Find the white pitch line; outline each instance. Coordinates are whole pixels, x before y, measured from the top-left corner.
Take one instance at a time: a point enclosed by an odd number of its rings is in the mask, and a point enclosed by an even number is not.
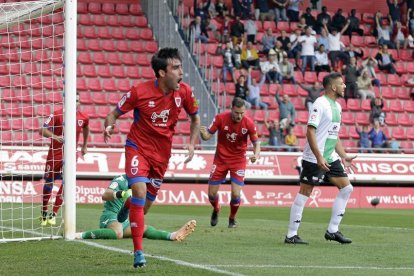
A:
[[[219,269],[212,266],[207,265],[197,264],[187,262],[180,260],[172,259],[167,257],[159,256],[148,254],[144,256],[164,261],[169,261],[174,263],[178,265],[184,266],[201,269],[226,275],[239,276],[244,276],[243,274],[235,273]],[[82,240],[76,240],[74,241],[79,242],[87,245],[106,250],[125,254],[132,255],[134,254],[131,251],[114,247],[102,245],[94,242]]]
[[[226,267],[230,268],[234,267],[235,268],[294,268],[301,269],[305,268],[314,269],[357,269],[374,270],[414,270],[414,267],[386,267],[364,266],[329,266],[315,265],[311,266],[301,265],[247,265],[249,264],[241,265],[213,265],[211,264],[207,266],[214,267],[222,267],[226,268]]]

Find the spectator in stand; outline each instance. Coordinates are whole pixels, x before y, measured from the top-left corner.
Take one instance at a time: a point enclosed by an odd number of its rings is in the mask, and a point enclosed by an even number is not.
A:
[[[286,133],[288,128],[294,127],[295,126],[295,122],[296,112],[295,108],[291,102],[288,95],[284,94],[281,101],[279,94],[279,90],[277,90],[275,97],[278,103],[279,107],[279,111],[280,129],[284,131],[281,133]]]
[[[257,26],[254,20],[254,16],[251,16],[245,23],[244,27],[246,34],[246,40],[252,42],[252,43],[256,43]]]
[[[193,34],[194,36],[194,40],[195,42],[208,43],[208,38],[207,27],[205,23],[207,21],[202,21],[201,17],[200,16],[196,16],[194,21],[190,24],[190,38]]]
[[[308,112],[310,112],[313,104],[318,97],[320,97],[320,95],[324,89],[320,82],[318,81],[317,81],[312,85],[305,85],[301,83],[298,83],[299,86],[303,89],[308,92],[308,96],[307,96],[305,101],[305,105],[307,108]]]
[[[234,58],[234,51],[232,45],[231,41],[227,42],[225,47],[224,50],[222,44],[219,44],[216,50],[216,55],[222,55],[223,57],[223,65],[222,69],[223,81],[225,84],[227,77],[227,73],[230,72],[232,77],[232,82],[236,81],[234,70],[234,66],[235,67],[233,62]]]
[[[278,147],[282,146],[284,141],[283,142],[282,132],[280,128],[279,121],[277,120],[271,121],[269,122],[267,117],[266,115],[264,122],[266,128],[268,129],[269,133],[269,140],[268,144],[271,146],[275,146]]]
[[[280,21],[288,21],[286,9],[288,4],[289,4],[289,0],[272,0],[275,5],[274,14],[275,12],[275,19],[276,23]]]
[[[228,14],[228,9],[225,3],[224,4],[224,0],[218,0],[216,4],[215,5],[216,12],[220,18],[224,19]]]
[[[405,1],[407,6],[406,9],[409,10],[409,9],[414,10],[414,0],[407,0]]]
[[[255,3],[255,14],[256,20],[260,20],[262,24],[262,26],[265,20],[269,21],[273,21],[275,17],[274,12],[274,11],[269,8],[268,0],[256,0]]]
[[[276,43],[276,39],[272,32],[272,29],[270,28],[269,27],[266,31],[266,32],[262,38],[262,43],[263,47],[261,52],[266,55],[268,54],[269,50],[274,48]]]
[[[328,57],[328,56],[325,50],[325,46],[322,44],[320,44],[318,49],[319,50],[315,52],[315,70],[318,77],[319,75],[319,73],[322,72],[331,72],[331,68],[329,64]]]
[[[375,120],[376,121],[377,121],[381,124],[379,125],[384,125],[385,119],[385,114],[383,111],[384,103],[381,93],[380,96],[373,99],[371,99],[371,103],[370,104],[371,108],[370,119],[370,123],[373,124]]]
[[[387,0],[387,4],[389,9],[389,14],[393,22],[397,21],[401,21],[402,9],[403,4],[404,6],[405,0],[402,0],[401,2],[398,0]]]
[[[336,29],[339,30],[343,29],[347,22],[346,18],[344,17],[342,13],[344,11],[340,8],[339,8],[332,18],[331,26]]]
[[[242,6],[241,4],[242,0],[232,0],[233,14],[236,17],[241,17],[242,15]]]
[[[194,15],[195,17],[200,16],[200,17],[202,21],[206,21],[209,15],[209,8],[211,1],[212,0],[207,0],[206,2],[200,1],[197,6],[197,0],[194,0],[194,5],[193,3],[194,11]]]
[[[390,149],[390,153],[398,153],[402,152],[400,150],[400,144],[395,138],[391,138],[391,140],[388,144],[388,146]]]
[[[282,30],[281,33],[281,37],[280,35],[277,39],[277,41],[280,41],[282,45],[282,49],[287,53],[289,50],[289,46],[290,40],[288,36],[287,35],[286,31]]]
[[[293,58],[295,59],[296,67],[298,67],[299,60],[301,51],[302,51],[302,46],[300,42],[299,44],[299,39],[301,35],[301,33],[300,29],[296,29],[294,33],[292,33],[289,37],[290,42],[289,49],[287,52],[288,54],[288,58]]]
[[[372,129],[370,130],[369,135],[371,142],[372,148],[386,148],[388,147],[387,138],[383,131],[382,130],[380,124],[378,120],[374,120],[374,125]],[[376,151],[380,153],[383,151]]]
[[[377,27],[377,33],[378,35],[377,40],[379,45],[386,45],[390,48],[394,49],[396,47],[395,46],[391,39],[391,35],[393,30],[393,21],[392,23],[391,18],[389,15],[390,25],[388,27],[383,24],[381,20],[382,18],[382,14],[378,12],[377,12],[375,16],[375,20]]]
[[[363,100],[365,100],[367,98],[373,99],[375,98],[375,94],[372,90],[372,81],[367,70],[363,70],[361,74],[362,75],[358,77],[357,82],[358,91],[359,97]]]
[[[339,33],[336,29],[332,29],[331,33],[325,23],[324,28],[327,33],[328,33],[329,47],[329,56],[333,70],[336,70],[337,64],[337,60],[340,59],[343,63],[348,64],[348,57],[341,49],[341,40],[340,40],[343,33],[345,32],[349,25],[349,20],[346,25],[344,27]]]
[[[377,60],[370,56],[367,59],[362,62],[362,67],[361,65],[360,71],[365,70],[367,70],[368,73],[370,78],[372,79],[372,85],[379,87],[380,87],[381,84],[379,80],[376,75],[375,70],[378,64]]]
[[[285,144],[287,147],[287,151],[292,152],[296,152],[297,150],[298,141],[297,137],[293,132],[293,127],[291,127],[287,129],[287,134],[285,137]]]
[[[414,9],[408,9],[407,14],[407,20],[406,24],[409,29],[410,33],[414,30]]]
[[[249,19],[249,18],[254,15],[249,14],[251,13],[251,7],[253,0],[242,0],[241,3],[241,12],[242,14],[241,18],[244,19]]]
[[[218,15],[216,11],[216,8],[214,3],[212,1],[209,6],[208,12],[209,14],[208,18],[213,19]]]
[[[230,34],[232,38],[233,45],[241,43],[245,31],[242,23],[239,16],[236,16],[235,20],[231,25],[230,30]]]
[[[391,74],[395,74],[396,72],[396,70],[393,64],[395,61],[392,56],[388,51],[388,46],[384,44],[385,45],[380,46],[380,50],[375,57],[376,61],[377,59],[379,69],[382,70],[386,71]]]
[[[303,4],[303,0],[290,0],[288,3],[287,13],[287,17],[288,17],[290,22],[299,22],[299,14],[300,8],[299,10],[299,5]]]
[[[407,48],[412,49],[414,49],[414,28],[412,32],[411,30],[411,33],[408,35],[407,40]]]
[[[367,150],[371,147],[370,144],[369,134],[368,129],[368,125],[363,126],[361,131],[358,123],[356,123],[355,126],[356,132],[358,133],[359,137],[358,147],[360,148],[359,152],[362,153],[366,153],[371,151]]]
[[[344,75],[346,88],[344,97],[347,102],[348,97],[349,98],[358,98],[358,92],[357,79],[360,74],[360,73],[356,65],[356,59],[354,56],[352,59],[351,57],[349,64],[345,65],[343,65],[342,74]]]
[[[256,79],[251,77],[251,68],[249,68],[248,73],[248,88],[249,92],[248,93],[247,100],[250,104],[256,108],[260,108],[266,110],[268,109],[268,105],[265,103],[261,101],[260,92],[261,88],[266,80],[266,77],[263,73],[262,75],[259,83],[257,83]]]
[[[365,55],[364,54],[363,50],[359,48],[355,48],[353,44],[351,42],[346,48],[345,52],[344,53],[348,56],[348,60],[350,60],[350,58],[355,57],[356,59],[361,58]]]
[[[251,104],[247,101],[248,93],[248,88],[246,84],[246,80],[244,75],[240,75],[235,86],[235,97],[238,97],[244,100],[246,108],[249,109],[251,108]]]
[[[312,9],[317,10],[318,9],[317,4],[319,1],[320,0],[310,0],[310,2],[312,5]]]
[[[329,42],[328,33],[324,27],[321,31],[321,33],[318,39],[318,44],[319,46],[322,45],[324,46],[324,50],[329,52]]]
[[[402,26],[401,22],[397,21],[396,23],[395,21],[395,26],[396,26],[393,34],[394,38],[394,40],[393,40],[396,46],[398,56],[400,53],[400,48],[402,48],[406,49],[408,44],[407,36],[407,29],[402,27]]]
[[[349,35],[350,40],[352,36],[353,31],[359,34],[361,36],[363,36],[363,29],[360,28],[360,20],[357,16],[356,18],[356,10],[354,9],[352,9],[350,14],[347,19],[348,22],[349,20],[349,25],[347,30],[346,30],[345,34]]]
[[[252,42],[247,42],[246,48],[245,46],[243,49],[241,55],[241,61],[242,65],[245,69],[249,69],[251,65],[252,66],[256,69],[259,67],[259,58],[257,49],[253,46]]]
[[[316,21],[315,17],[311,14],[312,11],[310,7],[309,7],[305,10],[307,11],[303,14],[302,14],[301,18],[305,18],[306,25],[311,26],[309,27],[315,28],[316,26]]]
[[[315,29],[318,34],[320,34],[321,30],[323,29],[325,25],[327,25],[331,26],[331,17],[328,13],[327,8],[328,7],[324,6],[322,8],[321,14],[320,12],[317,16],[316,23],[316,29]]]
[[[263,73],[266,77],[267,81],[272,84],[273,83],[281,83],[282,81],[282,77],[280,69],[276,55],[276,52],[272,49],[271,49],[268,54],[268,60],[262,63],[260,67],[261,67],[262,75]]]
[[[284,55],[287,55],[287,52],[284,51],[282,47],[283,47],[282,43],[278,40],[277,39],[276,44],[274,50],[275,50],[277,58],[277,61],[280,63],[283,59]]]
[[[221,27],[221,32],[220,30],[221,36],[221,43],[226,43],[229,39],[230,41],[230,37],[232,22],[230,16],[226,15],[224,19],[223,25]]]
[[[240,45],[238,44],[236,44],[233,48],[233,63],[235,67],[235,68],[240,69],[242,65],[241,62],[241,56],[242,50]]]
[[[308,26],[305,31],[305,35],[299,37],[298,42],[302,44],[301,58],[302,60],[302,66],[301,71],[304,76],[305,72],[308,62],[310,64],[311,70],[311,71],[315,71],[315,52],[314,48],[317,44],[317,40],[315,36],[312,33],[312,28]]]
[[[300,18],[298,25],[297,23],[297,28],[299,28],[300,29],[302,34],[306,33],[305,32],[305,30],[308,25],[306,23],[306,19],[302,17],[303,18]]]
[[[296,83],[294,76],[294,67],[292,63],[290,62],[289,61],[287,56],[286,53],[283,57],[282,62],[279,63],[279,67],[281,72],[282,78],[282,84],[284,80],[285,81],[290,82],[294,84]]]

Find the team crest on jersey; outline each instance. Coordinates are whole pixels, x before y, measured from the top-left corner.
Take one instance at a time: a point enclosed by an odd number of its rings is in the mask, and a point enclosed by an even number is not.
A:
[[[149,101],[148,103],[148,107],[155,107],[155,102],[153,101]]]
[[[131,168],[131,173],[132,175],[136,175],[138,172],[138,168]]]
[[[242,128],[242,134],[245,135],[246,134],[248,130],[246,128]]]
[[[78,126],[81,127],[82,127],[84,121],[82,120],[78,120]]]
[[[180,107],[181,103],[181,97],[175,97],[175,102],[177,107]]]

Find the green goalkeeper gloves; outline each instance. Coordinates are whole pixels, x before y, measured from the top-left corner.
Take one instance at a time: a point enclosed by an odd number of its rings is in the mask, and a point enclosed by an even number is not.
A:
[[[128,191],[117,191],[116,194],[116,198],[121,199],[124,201],[132,195],[132,193],[131,189],[126,190]]]

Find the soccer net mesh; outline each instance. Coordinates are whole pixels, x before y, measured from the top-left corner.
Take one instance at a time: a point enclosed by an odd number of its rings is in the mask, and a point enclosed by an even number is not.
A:
[[[62,235],[62,218],[60,209],[56,225],[41,225],[40,220],[42,205],[43,183],[43,177],[50,140],[42,137],[39,133],[39,129],[53,112],[63,107],[63,76],[64,24],[63,1],[57,0],[44,0],[44,1],[10,2],[0,4],[0,174],[0,242],[49,238],[56,238]],[[49,211],[54,203],[55,195],[61,184],[56,182],[49,203]]]

